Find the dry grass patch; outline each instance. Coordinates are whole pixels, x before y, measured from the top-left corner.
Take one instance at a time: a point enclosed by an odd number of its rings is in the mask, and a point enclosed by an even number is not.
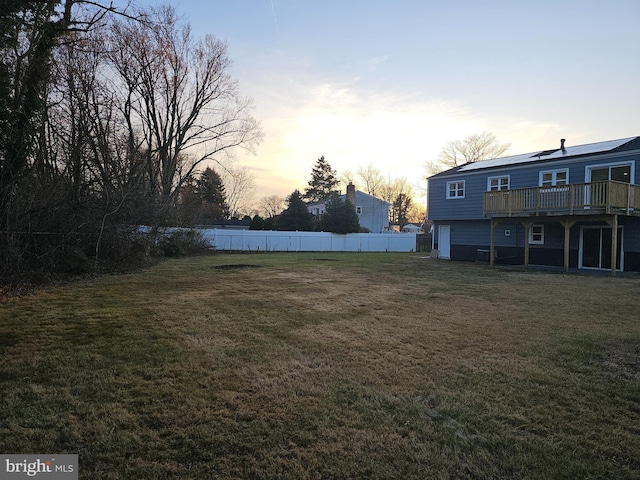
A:
[[[637,279],[518,272],[431,260],[408,254],[274,255],[223,255],[169,261],[141,274],[103,278],[44,291],[0,305],[0,386],[0,450],[10,452],[79,452],[82,478],[630,478],[640,475],[640,386],[638,382],[639,330],[637,320]]]

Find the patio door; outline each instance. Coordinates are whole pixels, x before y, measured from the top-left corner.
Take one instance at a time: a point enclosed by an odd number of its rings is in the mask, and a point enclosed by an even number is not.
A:
[[[580,260],[579,267],[583,268],[611,270],[612,232],[611,227],[592,226],[584,226],[581,228],[580,247]],[[623,231],[622,227],[618,227],[616,265],[616,270],[621,270],[623,258]]]
[[[450,259],[450,225],[438,225],[438,240],[439,258]]]

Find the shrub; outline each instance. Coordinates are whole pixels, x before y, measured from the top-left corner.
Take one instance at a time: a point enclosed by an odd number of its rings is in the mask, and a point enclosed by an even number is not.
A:
[[[173,231],[168,235],[161,239],[159,246],[166,256],[171,257],[176,257],[206,252],[211,250],[211,248],[205,239],[201,231],[190,229],[181,229]]]

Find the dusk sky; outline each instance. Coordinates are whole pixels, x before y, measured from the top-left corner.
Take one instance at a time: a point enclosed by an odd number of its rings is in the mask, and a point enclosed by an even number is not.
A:
[[[389,178],[405,177],[416,186],[425,186],[425,163],[436,158],[447,142],[485,131],[495,134],[500,142],[511,142],[510,155],[557,147],[561,137],[573,145],[640,135],[640,28],[640,3],[636,0],[525,1],[337,0],[221,0],[215,1],[177,0],[170,2],[192,26],[196,37],[209,33],[228,42],[229,55],[233,61],[232,75],[239,81],[242,94],[255,99],[254,116],[261,122],[266,137],[253,156],[239,153],[237,163],[249,166],[256,177],[256,197],[287,194],[306,187],[314,163],[322,154],[338,172],[373,165]]]

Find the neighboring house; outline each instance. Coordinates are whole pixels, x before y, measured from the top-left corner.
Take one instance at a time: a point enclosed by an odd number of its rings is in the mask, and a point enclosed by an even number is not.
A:
[[[424,233],[421,227],[421,226],[415,224],[409,223],[402,227],[401,232],[406,233],[413,233],[417,234]]]
[[[537,152],[466,164],[428,178],[428,218],[434,223],[433,246],[442,258],[469,261],[484,260],[527,265],[534,264],[571,268],[628,271],[640,271],[640,158],[640,136],[577,146],[565,146],[564,138],[558,148]]]
[[[380,233],[389,229],[389,209],[391,204],[378,198],[356,190],[353,184],[349,183],[346,194],[341,195],[341,199],[350,201],[355,207],[356,213],[358,216],[360,226],[372,233]],[[307,207],[310,213],[316,216],[322,215],[326,212],[325,205],[325,201],[309,203]]]
[[[323,201],[318,201],[320,202],[315,202],[307,204],[308,211],[312,214],[317,217],[325,214],[326,212],[325,202]]]

